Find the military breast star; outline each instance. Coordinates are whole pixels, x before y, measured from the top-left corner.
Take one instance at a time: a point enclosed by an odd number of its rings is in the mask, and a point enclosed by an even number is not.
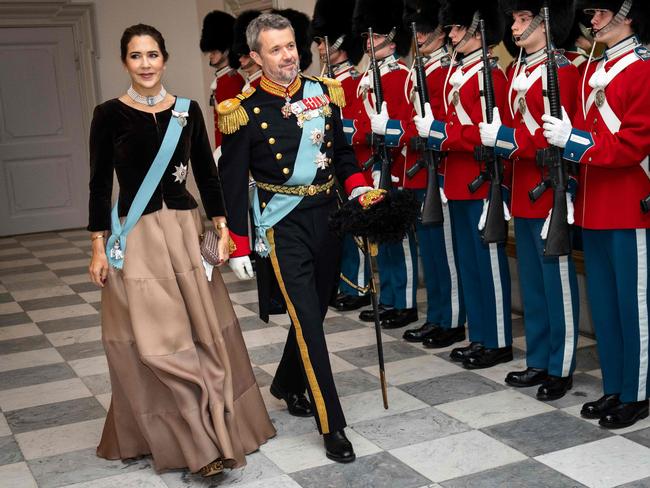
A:
[[[188,166],[184,165],[181,161],[180,166],[175,166],[176,170],[174,173],[172,173],[175,177],[175,182],[179,182],[180,183],[184,182],[187,177],[187,167]]]

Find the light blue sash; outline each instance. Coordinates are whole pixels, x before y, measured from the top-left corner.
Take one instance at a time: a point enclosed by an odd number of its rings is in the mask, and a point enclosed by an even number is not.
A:
[[[186,124],[190,100],[185,98],[177,97],[170,121],[159,150],[138,191],[130,207],[123,226],[120,221],[118,211],[118,200],[114,205],[111,215],[111,234],[106,245],[106,253],[110,265],[117,269],[122,269],[126,250],[126,237],[138,221],[150,200],[162,177],[177,146],[183,128]]]
[[[253,200],[254,220],[256,231],[256,237],[255,250],[263,257],[268,256],[270,248],[266,232],[293,210],[301,201],[305,197],[294,195],[275,194],[266,205],[264,209],[260,210],[258,191],[255,191]],[[285,185],[289,186],[308,185],[313,183],[317,170],[315,161],[320,151],[321,143],[314,144],[311,140],[311,132],[316,129],[324,133],[324,116],[319,116],[309,120],[305,120],[303,127],[301,139],[294,166],[294,172]],[[324,94],[320,83],[305,79],[303,98],[314,97]]]

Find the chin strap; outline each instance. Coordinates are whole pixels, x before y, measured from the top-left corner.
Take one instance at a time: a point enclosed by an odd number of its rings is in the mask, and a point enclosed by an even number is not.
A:
[[[625,0],[622,5],[619,11],[609,23],[601,29],[597,30],[591,29],[594,38],[597,38],[598,34],[603,34],[608,32],[616,26],[623,22],[629,14],[634,2],[633,0]]]
[[[480,19],[480,14],[478,10],[474,14],[470,26],[469,26],[465,35],[455,48],[456,51],[464,46],[477,32]]]
[[[396,35],[397,31],[396,27],[393,27],[384,40],[383,42],[378,45],[374,47],[375,51],[382,49],[387,46],[392,42]],[[367,53],[369,52],[367,48],[363,49]],[[373,42],[372,39],[371,42]]]

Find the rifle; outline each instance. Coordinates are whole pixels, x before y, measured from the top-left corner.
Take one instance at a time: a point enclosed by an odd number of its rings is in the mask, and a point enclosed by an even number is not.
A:
[[[381,170],[380,175],[379,189],[390,191],[392,185],[391,174],[392,158],[390,153],[386,146],[384,137],[372,133],[372,139],[373,153],[370,159],[363,164],[364,170],[373,166],[379,162]],[[373,34],[373,30],[370,26],[368,30],[370,49],[370,62],[373,79],[373,90],[375,97],[375,104],[376,110],[381,110],[384,99],[381,81],[381,72],[375,54]]]
[[[324,36],[325,52],[325,64],[326,70],[325,72],[327,77],[333,79],[335,78],[335,75],[332,66],[330,58],[330,47],[329,43],[328,36]]]
[[[485,164],[485,168],[480,173],[468,186],[469,192],[474,193],[488,180],[490,181],[490,191],[485,226],[481,234],[482,240],[486,243],[502,243],[506,241],[507,235],[507,223],[505,219],[501,189],[501,185],[503,178],[503,163],[502,158],[496,155],[493,148],[481,145],[475,148],[474,156],[476,160]],[[484,81],[483,92],[485,103],[486,119],[487,123],[492,123],[495,103],[491,61],[489,57],[485,31],[485,22],[481,18],[479,25],[482,42],[483,76]]]
[[[650,195],[649,195],[646,197],[640,202],[643,213],[648,213],[650,210]]]
[[[569,255],[571,251],[570,227],[567,218],[567,205],[566,196],[568,185],[569,163],[563,159],[561,149],[555,146],[550,146],[537,152],[537,163],[543,173],[544,166],[548,168],[548,178],[544,178],[536,187],[529,191],[529,197],[533,203],[549,188],[553,188],[553,203],[544,251],[544,256],[562,256]],[[542,9],[546,31],[547,51],[546,69],[547,83],[546,89],[551,116],[562,119],[562,112],[558,79],[558,68],[552,43],[550,25],[549,10],[546,4]]]
[[[427,168],[427,185],[421,213],[421,221],[423,225],[434,224],[441,224],[444,220],[437,171],[440,160],[440,153],[431,149],[427,148],[426,139],[415,137],[415,146],[422,156],[412,167],[407,170],[407,175],[409,179],[413,178],[420,169]],[[429,102],[428,88],[426,84],[426,73],[424,63],[418,46],[417,37],[416,23],[412,21],[411,26],[414,44],[415,64],[415,70],[418,96],[421,114],[424,114],[425,108],[425,104]]]

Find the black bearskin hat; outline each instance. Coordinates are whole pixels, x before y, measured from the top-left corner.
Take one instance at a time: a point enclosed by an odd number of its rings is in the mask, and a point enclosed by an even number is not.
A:
[[[400,56],[404,56],[408,54],[411,46],[411,37],[409,31],[405,29],[402,21],[404,6],[403,0],[357,0],[353,18],[353,31],[360,36],[367,33],[369,27],[372,27],[374,33],[385,35],[389,34],[391,30],[396,29],[396,33],[393,41],[396,45],[396,53]],[[361,41],[364,48],[365,48],[365,42]]]
[[[505,25],[503,38],[503,42],[504,46],[507,51],[513,58],[517,59],[520,52],[520,48],[516,44],[513,37],[511,28],[513,18],[509,15],[505,15]]]
[[[219,51],[224,52],[230,49],[233,42],[233,27],[235,20],[233,16],[225,12],[216,10],[207,14],[203,21],[200,43],[200,48],[202,52]]]
[[[343,35],[344,39],[339,49],[346,52],[351,63],[355,65],[358,64],[363,56],[363,47],[362,40],[357,36],[353,35],[352,30],[352,18],[354,7],[354,1],[350,0],[317,0],[315,5],[311,27],[311,38],[328,36],[330,46]]]
[[[251,21],[261,15],[261,12],[257,10],[246,10],[239,15],[234,22],[233,31],[233,41],[231,50],[229,54],[229,58],[230,66],[234,68],[239,67],[239,56],[250,53],[246,38],[246,29]]]
[[[373,190],[367,193],[347,202],[330,216],[330,229],[341,236],[348,234],[363,238],[367,238],[372,242],[379,243],[400,242],[416,221],[420,204],[412,191],[408,190],[402,190],[391,193],[381,190]]]
[[[300,69],[304,71],[312,64],[312,59],[310,29],[310,21],[308,15],[293,9],[289,8],[281,10],[273,9],[272,13],[280,15],[288,19],[291,23],[294,30],[297,48],[300,60]]]
[[[577,0],[575,3],[575,15],[573,24],[563,44],[558,45],[563,49],[570,50],[574,49],[576,42],[579,37],[584,35],[583,29],[591,30],[590,17],[584,13],[584,8],[585,0]]]
[[[498,5],[498,0],[466,0],[462,1],[454,0],[446,0],[442,2],[440,13],[440,24],[444,26],[457,25],[467,27],[471,26],[475,12],[479,12],[480,18],[484,20],[486,32],[486,40],[489,45],[496,45],[502,41],[504,29],[504,16]]]
[[[575,0],[502,0],[502,8],[508,15],[515,11],[529,11],[536,15],[540,13],[542,8],[546,5],[549,7],[549,15],[551,26],[551,37],[555,46],[559,46],[564,44],[571,31],[574,22],[575,10]]]
[[[405,4],[403,20],[406,28],[410,31],[412,22],[416,22],[416,28],[418,32],[429,33],[434,31],[439,25],[439,15],[440,5],[437,0],[406,0]]]
[[[646,0],[633,0],[633,4],[627,17],[632,19],[632,28],[634,32],[643,44],[650,42],[650,1]],[[624,0],[587,0],[582,8],[587,9],[606,9],[612,11],[616,15],[624,4]]]

